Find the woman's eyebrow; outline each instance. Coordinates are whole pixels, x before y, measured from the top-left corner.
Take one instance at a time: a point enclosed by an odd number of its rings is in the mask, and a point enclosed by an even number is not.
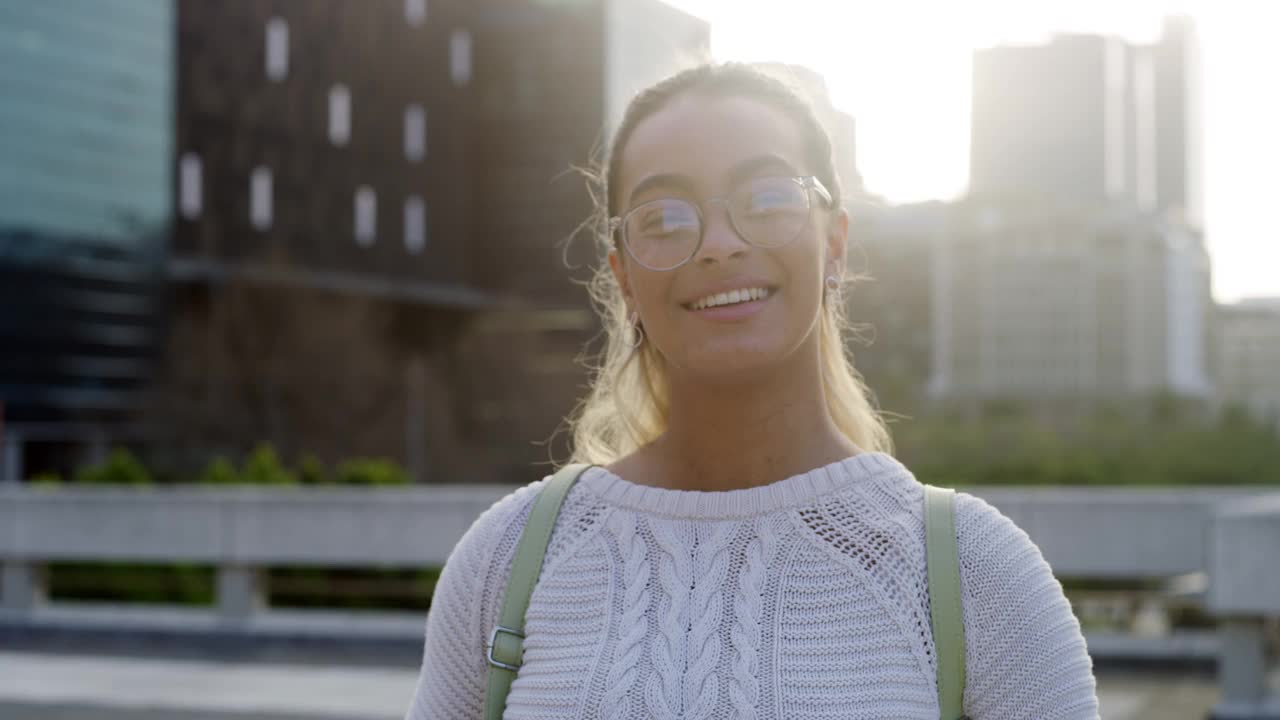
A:
[[[734,186],[752,177],[762,170],[781,170],[792,175],[800,174],[791,163],[781,156],[773,153],[766,153],[748,158],[740,162],[730,170],[729,175],[730,185]]]
[[[643,193],[658,188],[671,188],[692,193],[693,185],[691,179],[684,175],[676,174],[655,174],[642,179],[632,190],[629,196],[629,204],[634,202],[637,197]]]
[[[794,166],[783,157],[773,153],[766,153],[747,158],[734,166],[729,172],[730,185],[734,186],[750,178],[763,170],[779,170],[792,175],[799,174]],[[633,204],[636,198],[643,193],[658,188],[670,188],[689,193],[694,191],[694,184],[688,176],[674,173],[661,173],[646,177],[636,184],[629,195],[628,204]]]

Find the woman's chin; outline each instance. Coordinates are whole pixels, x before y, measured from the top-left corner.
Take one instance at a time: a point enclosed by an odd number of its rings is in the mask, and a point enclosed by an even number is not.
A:
[[[692,380],[717,384],[735,383],[755,380],[779,371],[785,355],[776,348],[759,343],[736,342],[732,343],[718,343],[714,346],[690,348],[680,370],[681,374]]]

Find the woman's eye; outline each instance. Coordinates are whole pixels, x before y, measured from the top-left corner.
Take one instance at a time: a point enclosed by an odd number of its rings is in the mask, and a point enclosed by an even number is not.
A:
[[[775,210],[784,210],[789,209],[795,205],[794,199],[783,193],[773,192],[758,192],[753,194],[748,198],[747,209],[751,212],[767,212]]]
[[[647,234],[659,234],[670,231],[668,227],[660,218],[655,218],[644,222],[641,227],[642,231]]]
[[[683,208],[664,208],[645,214],[642,220],[642,228],[648,231],[663,232],[671,232],[686,229],[697,224],[696,215]]]
[[[754,207],[772,207],[785,204],[786,198],[777,193],[759,193],[753,196],[752,202]]]

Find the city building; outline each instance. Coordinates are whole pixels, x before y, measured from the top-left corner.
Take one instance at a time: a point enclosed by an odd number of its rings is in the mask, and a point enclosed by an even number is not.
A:
[[[574,168],[596,167],[626,102],[640,89],[704,57],[709,45],[709,24],[656,0],[580,0],[573,2],[523,3],[483,0],[465,4],[475,21],[475,105],[470,125],[476,165],[473,236],[468,242],[475,259],[477,286],[506,300],[502,309],[477,318],[459,345],[467,350],[469,433],[492,449],[472,451],[495,469],[486,476],[527,480],[531,463],[565,456],[567,435],[558,431],[550,447],[539,443],[556,431],[584,392],[587,378],[578,360],[585,345],[598,349],[599,330],[582,284],[602,249],[589,221],[594,211],[583,175]]]
[[[171,220],[170,179],[175,140],[172,124],[174,85],[173,5],[167,4],[117,1],[86,4],[6,3],[0,5],[0,264],[0,467],[0,481],[103,457],[109,443],[139,438],[144,386],[154,371],[164,325],[163,261]]]
[[[1185,214],[1186,221],[1193,227],[1203,227],[1203,94],[1199,41],[1194,23],[1188,17],[1171,17],[1166,19],[1160,41],[1145,50],[1154,56],[1155,123],[1156,207],[1164,209],[1174,209]]]
[[[846,294],[846,308],[857,335],[852,347],[856,365],[886,411],[911,414],[924,404],[932,363],[932,264],[951,212],[949,204],[938,201],[894,206],[871,206],[851,214],[850,239],[847,268],[853,279]]]
[[[520,479],[558,448],[540,446],[572,409],[586,378],[576,358],[597,328],[579,284],[597,247],[580,228],[593,211],[582,179],[572,168],[588,165],[607,128],[608,113],[628,90],[649,83],[707,45],[707,25],[654,0],[561,3],[431,2],[414,1],[213,4],[179,0],[179,225],[173,269],[189,290],[189,313],[205,331],[199,353],[174,352],[183,401],[169,406],[191,410],[191,398],[207,399],[198,417],[223,421],[208,434],[240,448],[251,439],[269,439],[288,450],[328,456],[377,455],[403,460],[417,480]],[[204,202],[182,184],[189,162],[203,175]],[[248,50],[218,40],[230,36],[256,37]],[[619,52],[628,47],[647,48],[641,57]],[[210,210],[186,212],[187,199]],[[189,416],[176,427],[195,427]]]
[[[929,394],[937,399],[1057,402],[1124,400],[1168,393],[1206,400],[1211,392],[1207,331],[1211,309],[1209,260],[1199,233],[1181,223],[1115,207],[1085,215],[1075,210],[1027,204],[1016,210],[972,200],[956,205],[938,242],[932,264],[932,367]]]
[[[480,167],[476,160],[476,24],[465,4],[405,2],[209,2],[177,0],[176,184],[173,193],[176,219],[169,262],[173,319],[163,372],[155,384],[150,416],[165,433],[154,442],[178,465],[196,465],[214,451],[236,456],[259,442],[271,442],[290,461],[304,452],[332,462],[355,456],[390,457],[405,464],[416,479],[435,478],[456,468],[468,450],[461,408],[470,407],[455,368],[465,365],[459,337],[478,311],[499,304],[492,287],[479,282],[481,255],[474,252]]]
[[[1110,36],[1067,34],[1040,45],[992,47],[974,54],[969,193],[973,196],[994,200],[1041,196],[1085,206],[1111,201],[1124,201],[1144,210],[1173,212],[1194,229],[1202,227],[1201,113],[1202,98],[1196,29],[1189,18],[1167,18],[1160,39],[1153,45],[1135,45]]]
[[[995,47],[975,52],[970,184],[968,197],[953,206],[935,241],[932,258],[931,367],[928,395],[938,400],[1092,404],[1165,394],[1206,401],[1212,394],[1210,265],[1204,245],[1200,204],[1200,87],[1194,25],[1185,18],[1170,18],[1155,45],[1137,45],[1101,35],[1059,35],[1043,45]]]
[[[175,0],[147,4],[104,2],[87,12],[36,5],[1,8],[0,82],[9,94],[0,116],[8,143],[0,146],[0,257],[24,257],[11,291],[24,302],[0,310],[0,331],[24,344],[0,366],[7,434],[9,478],[45,468],[31,453],[30,432],[62,403],[76,411],[59,423],[83,423],[87,413],[127,406],[134,415],[103,415],[81,433],[99,449],[134,437],[162,467],[189,473],[217,453],[236,457],[260,442],[272,442],[289,463],[308,453],[331,463],[364,455],[402,462],[416,481],[526,481],[559,445],[543,446],[582,392],[586,372],[575,359],[597,330],[581,281],[598,247],[581,227],[593,210],[578,167],[589,165],[608,131],[608,119],[634,91],[707,48],[709,26],[656,0],[525,3],[401,0],[213,3]],[[107,267],[132,284],[128,303],[115,285],[32,292],[34,256],[51,258],[48,267]],[[56,324],[32,319],[66,317],[73,299],[82,322],[66,324],[111,352],[79,342],[65,363],[40,344]],[[38,128],[42,143],[18,142],[12,129]],[[66,471],[83,459],[62,452],[51,469]]]
[[[1217,335],[1217,378],[1220,403],[1225,406],[1243,408],[1260,420],[1280,424],[1280,298],[1259,298],[1219,307],[1218,312]]]

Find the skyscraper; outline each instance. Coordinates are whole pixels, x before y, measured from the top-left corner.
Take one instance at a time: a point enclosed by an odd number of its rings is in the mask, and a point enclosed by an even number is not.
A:
[[[0,400],[4,419],[3,478],[46,469],[53,458],[82,462],[100,456],[108,441],[132,438],[138,422],[142,387],[151,374],[162,333],[162,261],[171,219],[170,182],[174,142],[172,119],[174,81],[173,6],[168,2],[140,3],[111,0],[92,3],[0,3]]]
[[[1045,45],[992,48],[975,53],[970,197],[956,206],[938,242],[933,265],[933,358],[930,393],[937,398],[1092,402],[1170,393],[1204,399],[1210,395],[1208,347],[1210,265],[1199,223],[1198,86],[1193,27],[1188,20],[1169,20],[1157,45],[1144,46],[1096,35],[1059,35]]]
[[[1166,20],[1160,42],[1148,50],[1154,54],[1155,71],[1156,139],[1156,191],[1158,208],[1182,209],[1190,226],[1203,228],[1203,92],[1201,78],[1199,41],[1194,23],[1186,17],[1171,17]]]
[[[988,199],[1033,197],[1071,206],[1123,202],[1145,211],[1173,211],[1195,228],[1201,227],[1200,92],[1198,44],[1193,23],[1187,18],[1169,18],[1156,45],[1135,45],[1114,37],[1091,35],[1058,35],[1045,45],[999,46],[978,51],[974,57],[969,194]]]
[[[1001,197],[1013,195],[1037,194],[1075,202],[1098,202],[1108,197],[1108,162],[1119,162],[1118,148],[1109,146],[1108,122],[1119,111],[1122,98],[1107,92],[1109,83],[1123,78],[1114,68],[1124,49],[1117,40],[1097,36],[1061,35],[1041,46],[1006,46],[980,50],[974,54],[970,186],[971,195]]]

